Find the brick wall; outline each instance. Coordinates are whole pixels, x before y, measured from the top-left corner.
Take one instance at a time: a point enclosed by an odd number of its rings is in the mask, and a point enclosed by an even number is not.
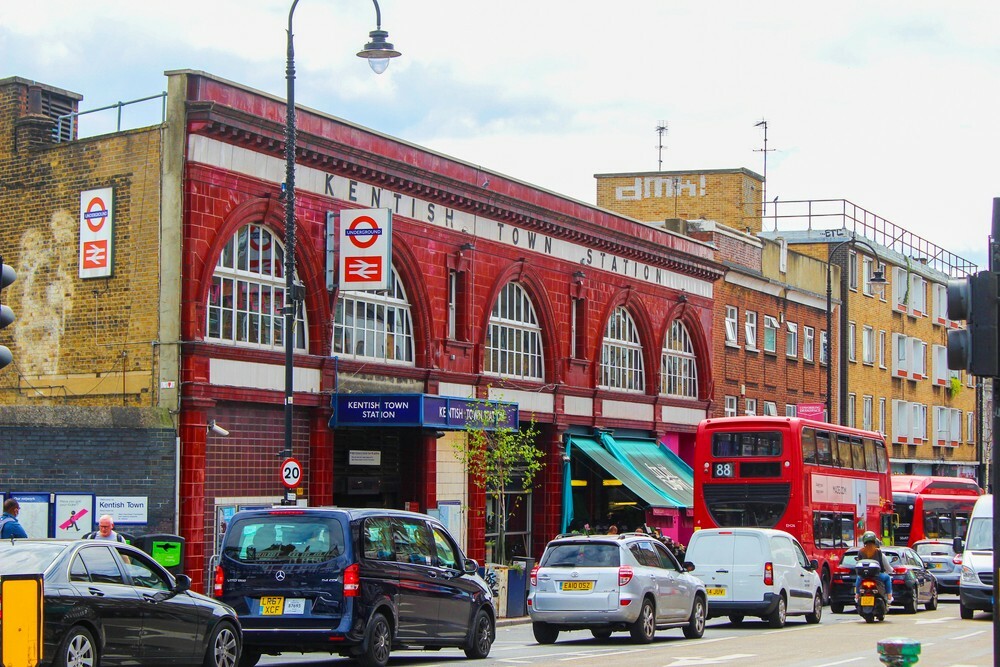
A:
[[[174,533],[176,461],[175,432],[165,411],[133,408],[7,407],[0,411],[0,492],[51,493],[80,493],[111,496],[140,496],[148,498],[148,524],[144,526],[127,526],[122,529],[137,535],[149,533]]]

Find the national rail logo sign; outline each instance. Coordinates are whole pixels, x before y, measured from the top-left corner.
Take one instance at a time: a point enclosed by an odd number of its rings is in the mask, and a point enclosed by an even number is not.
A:
[[[114,231],[113,208],[113,187],[81,192],[80,205],[80,240],[79,275],[81,279],[107,277],[112,276]]]
[[[391,237],[392,211],[388,209],[357,209],[340,211],[338,242],[340,252],[339,263],[339,281],[340,289],[346,291],[383,291],[389,289],[389,276],[391,265]]]

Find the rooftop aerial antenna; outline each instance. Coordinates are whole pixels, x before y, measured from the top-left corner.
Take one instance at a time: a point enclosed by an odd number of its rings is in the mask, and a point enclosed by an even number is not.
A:
[[[662,171],[662,152],[664,147],[663,142],[663,138],[668,130],[667,121],[661,120],[655,129],[659,136],[658,151],[658,171]]]
[[[763,165],[762,203],[763,207],[761,214],[762,222],[766,215],[766,193],[767,171],[767,153],[775,149],[767,149],[767,119],[763,119],[755,124],[755,127],[763,127],[763,149],[754,149],[754,152],[763,152],[764,156]],[[777,199],[776,197],[775,204]]]

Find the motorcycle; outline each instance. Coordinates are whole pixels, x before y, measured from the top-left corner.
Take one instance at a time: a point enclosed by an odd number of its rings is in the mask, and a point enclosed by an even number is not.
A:
[[[888,609],[888,600],[882,583],[878,578],[882,571],[878,563],[871,560],[861,560],[855,567],[855,573],[860,583],[860,589],[857,607],[858,613],[864,618],[867,623],[884,620]]]

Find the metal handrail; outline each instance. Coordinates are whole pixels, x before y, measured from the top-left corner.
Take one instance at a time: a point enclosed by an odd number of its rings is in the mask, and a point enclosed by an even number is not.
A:
[[[121,132],[122,110],[123,107],[156,99],[162,99],[161,118],[161,122],[165,122],[167,93],[163,92],[159,94],[125,102],[120,102],[106,106],[85,111],[73,112],[61,115],[57,117],[56,135],[56,143],[62,142],[62,132],[64,119],[74,122],[81,116],[111,109],[117,109],[117,119],[116,132]],[[70,127],[70,137],[73,133],[73,124]]]

